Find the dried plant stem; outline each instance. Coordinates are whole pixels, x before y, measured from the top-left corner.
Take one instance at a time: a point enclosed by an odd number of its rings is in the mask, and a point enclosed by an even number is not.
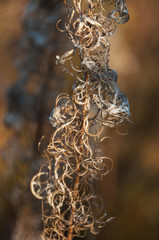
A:
[[[73,222],[73,220],[75,212],[75,210],[76,210],[74,206],[72,206],[72,211],[70,219],[70,229],[68,235],[67,240],[72,240],[73,238],[73,233],[72,235],[73,231],[73,225],[74,227]],[[77,171],[77,175],[75,180],[74,191],[73,198],[75,199],[77,195],[78,191],[79,181],[79,177],[80,167],[78,167]]]
[[[110,45],[108,39],[115,31],[118,24],[125,23],[129,20],[129,16],[125,0],[112,0],[106,1],[113,6],[107,15],[102,5],[104,0],[63,0],[67,8],[68,6],[68,19],[65,25],[65,31],[73,43],[73,48],[65,53],[61,57],[56,55],[56,62],[65,71],[75,78],[72,97],[67,94],[63,93],[57,97],[55,107],[52,112],[49,121],[56,129],[51,138],[46,151],[49,157],[49,163],[47,162],[41,167],[39,173],[34,176],[31,183],[31,189],[34,195],[45,203],[45,209],[43,209],[43,220],[44,224],[43,239],[48,240],[71,240],[75,237],[84,237],[88,230],[93,234],[98,234],[100,230],[109,220],[104,208],[102,199],[94,193],[93,184],[94,179],[100,180],[112,170],[112,161],[109,157],[103,156],[100,146],[102,134],[105,127],[116,128],[126,120],[129,120],[130,114],[129,103],[126,97],[120,90],[117,85],[118,74],[108,66]],[[78,54],[80,63],[78,67],[74,65],[74,59],[75,61]],[[65,65],[65,61],[71,65],[71,71]]]
[[[68,235],[67,240],[72,240],[73,238],[73,219],[76,209],[75,210],[74,206],[72,206],[72,212],[70,220],[70,230]],[[77,169],[77,175],[75,181],[74,190],[73,199],[74,197],[74,201],[76,197],[78,192],[79,180],[80,167],[80,163],[79,161],[79,165]],[[89,77],[87,72],[85,76],[85,81],[88,82]],[[83,116],[87,115],[86,114],[86,110],[84,106],[83,108]],[[84,127],[82,127],[83,133],[84,131]],[[82,137],[81,139],[81,143],[83,143],[82,141]]]

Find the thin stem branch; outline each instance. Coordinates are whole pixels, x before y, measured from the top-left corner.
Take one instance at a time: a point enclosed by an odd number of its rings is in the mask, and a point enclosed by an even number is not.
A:
[[[70,229],[68,235],[67,240],[72,240],[73,238],[73,221],[74,215],[76,210],[74,206],[72,206],[72,211],[70,219]],[[79,180],[80,166],[80,162],[79,165],[77,169],[77,175],[75,180],[74,189],[73,199],[75,200],[76,197],[78,192]],[[86,115],[86,110],[84,106],[83,109],[83,115]],[[88,80],[88,73],[86,73],[85,81],[87,82]],[[82,127],[83,129],[83,133],[84,131],[84,127]],[[82,137],[81,139],[81,144],[82,142]]]

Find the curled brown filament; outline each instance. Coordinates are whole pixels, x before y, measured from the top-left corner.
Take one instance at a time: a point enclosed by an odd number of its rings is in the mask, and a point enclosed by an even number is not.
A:
[[[109,54],[110,48],[108,39],[115,31],[118,23],[123,23],[127,22],[129,18],[127,6],[124,0],[110,0],[106,1],[100,0],[64,0],[64,3],[68,10],[68,19],[66,23],[64,32],[68,35],[73,44],[73,48],[60,57],[56,56],[56,63],[63,67],[64,70],[76,78],[73,89],[73,94],[70,98],[68,94],[63,93],[58,96],[56,100],[55,107],[50,116],[49,121],[56,129],[53,133],[44,155],[45,157],[45,162],[41,167],[39,171],[33,178],[31,182],[31,189],[36,198],[42,200],[42,217],[44,225],[42,240],[72,240],[74,236],[84,237],[88,230],[95,234],[99,233],[100,228],[104,227],[107,222],[112,221],[107,216],[101,198],[95,194],[93,187],[93,180],[96,179],[100,180],[113,169],[113,160],[103,155],[100,149],[100,143],[106,138],[102,136],[105,127],[116,128],[130,117],[129,103],[126,97],[119,89],[117,85],[117,75],[115,71],[109,68]],[[76,52],[78,53],[80,61],[80,66],[74,67],[73,60]],[[70,62],[71,71],[64,66],[67,61]],[[113,10],[107,11],[107,5],[112,5]],[[60,21],[57,23],[57,27]]]

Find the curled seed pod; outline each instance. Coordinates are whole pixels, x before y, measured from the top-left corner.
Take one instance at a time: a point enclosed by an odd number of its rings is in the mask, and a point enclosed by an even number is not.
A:
[[[123,24],[127,22],[128,22],[129,18],[129,15],[127,7],[124,0],[118,0],[115,5],[116,7],[109,15],[109,17],[115,21],[116,23]]]

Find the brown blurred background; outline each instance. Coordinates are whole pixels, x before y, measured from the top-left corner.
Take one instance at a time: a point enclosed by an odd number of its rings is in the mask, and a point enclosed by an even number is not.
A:
[[[28,183],[39,167],[41,161],[38,149],[38,142],[43,134],[46,135],[41,148],[45,147],[52,129],[47,120],[53,106],[56,95],[64,91],[71,93],[71,83],[66,76],[54,65],[55,55],[64,52],[68,44],[62,33],[58,33],[55,29],[56,18],[64,14],[60,1],[40,1],[40,9],[33,9],[24,16],[24,8],[26,8],[27,0],[0,0],[0,120],[0,131],[1,135],[0,142],[1,155],[0,166],[0,240],[40,239],[40,203],[31,194]],[[106,153],[114,159],[114,169],[109,176],[105,177],[103,182],[99,183],[100,193],[104,199],[108,215],[118,218],[113,222],[107,225],[96,238],[102,240],[159,240],[159,234],[159,112],[158,108],[159,100],[159,73],[158,69],[159,55],[159,0],[127,0],[131,20],[126,25],[120,25],[111,40],[111,48],[110,67],[116,70],[119,77],[118,84],[120,88],[127,96],[130,102],[133,124],[127,124],[118,130],[122,133],[129,133],[125,135],[120,135],[113,131],[107,132],[113,137],[113,141],[105,142]],[[35,23],[29,36],[25,34],[30,26],[27,17],[35,19],[36,13],[41,18],[41,22]],[[43,24],[45,16],[50,16],[50,25],[47,30]],[[36,48],[36,55],[26,59],[26,53],[32,52]],[[21,98],[21,88],[24,98],[22,107],[18,102]],[[15,92],[14,87],[18,84],[19,92]],[[49,40],[44,41],[43,35]],[[31,107],[25,108],[25,103]],[[43,25],[43,32],[39,29]],[[52,35],[48,32],[53,29]],[[36,0],[30,2],[37,4]],[[41,42],[36,40],[41,38]],[[31,68],[34,64],[35,69]]]

